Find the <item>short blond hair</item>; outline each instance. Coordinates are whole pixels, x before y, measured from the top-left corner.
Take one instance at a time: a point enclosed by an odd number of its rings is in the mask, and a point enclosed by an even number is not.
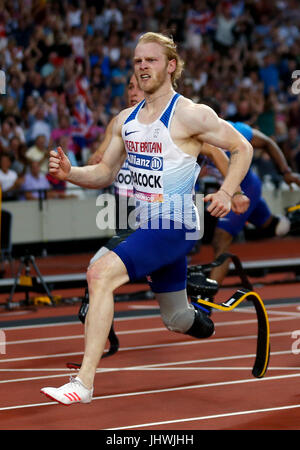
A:
[[[166,57],[168,61],[175,59],[176,61],[176,67],[175,71],[171,75],[171,79],[173,87],[177,88],[177,81],[181,76],[184,66],[184,62],[178,54],[177,50],[177,46],[174,41],[173,38],[161,33],[148,32],[139,37],[138,44],[152,43],[156,43],[162,46],[164,50]]]

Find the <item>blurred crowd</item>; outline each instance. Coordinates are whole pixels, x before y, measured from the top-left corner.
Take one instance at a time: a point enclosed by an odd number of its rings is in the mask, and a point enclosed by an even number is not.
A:
[[[37,198],[33,189],[53,190],[48,196],[67,197],[66,185],[51,178],[47,172],[48,151],[60,144],[70,158],[73,165],[84,165],[102,140],[106,126],[112,117],[126,106],[126,84],[132,72],[132,51],[139,36],[146,31],[166,32],[173,35],[185,64],[185,69],[177,91],[199,103],[203,97],[215,97],[221,104],[223,118],[234,121],[242,121],[259,129],[276,140],[294,171],[300,172],[300,85],[297,81],[297,68],[300,76],[300,8],[297,0],[276,0],[269,2],[261,0],[112,0],[0,0],[0,69],[6,73],[6,95],[0,95],[0,181],[4,198],[13,199]],[[254,163],[262,177],[273,169],[265,155],[255,151]],[[29,191],[22,195],[17,193],[19,189]]]

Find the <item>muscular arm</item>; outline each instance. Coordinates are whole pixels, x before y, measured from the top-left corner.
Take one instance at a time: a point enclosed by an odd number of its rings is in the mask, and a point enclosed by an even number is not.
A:
[[[67,179],[67,180],[76,185],[86,188],[97,189],[109,186],[114,180],[116,175],[120,169],[126,157],[123,141],[119,142],[117,138],[112,138],[110,149],[107,155],[104,156],[100,163],[82,167],[72,167]]]
[[[214,164],[221,174],[225,177],[227,173],[229,165],[229,159],[225,153],[224,151],[219,148],[206,143],[204,143],[201,150],[201,154],[207,156]]]
[[[283,176],[286,183],[290,184],[294,182],[300,186],[300,177],[298,173],[293,173],[291,168],[289,166],[283,153],[280,148],[274,140],[257,129],[253,129],[253,137],[251,141],[254,148],[259,148],[267,152],[271,158],[274,162],[279,171]]]
[[[230,162],[226,176],[221,187],[232,196],[249,170],[252,159],[253,149],[250,143],[228,123],[218,117],[212,109],[205,105],[200,105],[192,104],[185,108],[183,119],[186,126],[192,136],[196,137],[199,141],[208,143],[217,147],[224,148],[231,153]]]
[[[76,185],[86,188],[93,188],[97,189],[105,187],[112,183],[126,157],[126,153],[121,135],[121,121],[117,115],[118,118],[113,125],[111,141],[100,163],[95,165],[90,165],[82,167],[77,167],[71,166],[69,160],[60,148],[58,148],[58,153],[51,150],[49,164],[49,172],[58,179],[67,180]]]
[[[221,174],[226,177],[228,171],[229,163],[229,159],[223,150],[221,149],[206,143],[204,143],[201,150],[201,154],[203,154],[213,161],[214,164]],[[242,193],[242,189],[239,185],[237,190],[239,193],[237,196],[237,192],[232,199],[231,204],[232,210],[237,214],[241,214],[245,212],[248,208],[250,204],[250,201],[248,197]]]

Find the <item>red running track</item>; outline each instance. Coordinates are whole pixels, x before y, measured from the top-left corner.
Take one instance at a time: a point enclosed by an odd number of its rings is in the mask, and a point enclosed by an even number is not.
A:
[[[193,430],[204,429],[294,429],[298,427],[300,416],[300,401],[297,388],[300,374],[299,357],[293,353],[291,334],[298,328],[300,313],[297,304],[287,305],[278,305],[268,307],[270,321],[272,350],[269,369],[266,376],[260,380],[253,378],[251,374],[256,344],[256,321],[254,311],[249,308],[230,313],[213,313],[217,332],[211,339],[200,341],[165,330],[159,316],[116,320],[116,330],[120,339],[121,348],[117,354],[101,361],[100,371],[96,376],[94,398],[90,405],[75,405],[67,408],[48,401],[38,392],[42,386],[49,385],[59,386],[65,382],[70,371],[65,368],[66,361],[80,362],[83,349],[82,325],[73,324],[32,327],[5,330],[7,340],[6,353],[0,360],[0,382],[1,386],[0,429],[143,429]],[[127,307],[142,307],[141,302]],[[144,306],[149,308],[155,302],[147,302]]]
[[[217,334],[207,340],[198,340],[166,330],[158,314],[155,301],[141,301],[116,304],[116,311],[141,311],[152,315],[116,319],[115,328],[120,340],[120,351],[113,356],[102,360],[95,381],[94,397],[91,404],[65,407],[50,401],[39,392],[41,387],[49,385],[59,386],[68,380],[68,376],[77,372],[66,369],[66,362],[80,362],[83,350],[83,327],[78,321],[62,324],[9,327],[12,320],[76,315],[78,306],[61,306],[53,309],[46,307],[33,311],[16,311],[1,313],[0,320],[9,326],[1,326],[6,338],[6,353],[0,355],[0,381],[1,391],[0,414],[0,429],[11,430],[169,430],[286,430],[299,429],[300,417],[300,398],[298,391],[300,368],[298,349],[300,309],[299,286],[294,283],[284,285],[268,286],[255,289],[265,301],[270,321],[271,358],[268,372],[262,380],[255,379],[251,373],[256,347],[256,318],[253,308],[241,308],[229,313],[213,312]],[[220,291],[217,300],[223,300],[231,295],[233,289],[225,288]],[[289,298],[296,301],[281,303],[283,298]]]

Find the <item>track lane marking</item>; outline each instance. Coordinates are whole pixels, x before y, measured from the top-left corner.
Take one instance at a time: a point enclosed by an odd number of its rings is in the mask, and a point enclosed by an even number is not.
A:
[[[172,392],[200,389],[214,387],[222,387],[232,385],[237,385],[251,383],[261,383],[269,381],[274,381],[286,379],[296,378],[300,377],[300,374],[288,374],[286,375],[280,375],[261,378],[260,379],[254,378],[238,380],[224,381],[219,382],[196,385],[186,386],[182,386],[170,388],[147,390],[149,391],[140,391],[118,394],[113,394],[101,396],[94,397],[92,401],[113,399],[117,398],[136,397],[136,396],[149,395]],[[4,411],[16,409],[54,405],[58,404],[55,402],[47,402],[45,403],[40,403],[10,406],[8,407],[1,407],[0,411]]]
[[[226,370],[230,371],[239,370],[251,370],[252,366],[246,367],[248,366],[199,366],[193,367],[144,367],[110,368],[100,369],[95,373],[103,373],[108,372],[129,370],[136,371],[169,371],[175,370],[182,371],[194,371],[201,370],[199,371],[212,370]],[[71,370],[67,368],[42,368],[26,369],[22,369],[0,369],[0,372],[60,372],[64,371],[67,372]],[[300,371],[300,366],[298,367],[291,366],[285,367],[277,366],[268,367],[268,371],[271,370],[284,370],[282,371],[293,370]],[[6,380],[2,383],[14,382],[21,380]],[[242,359],[245,356],[241,356]],[[63,376],[66,376],[65,372]],[[29,377],[28,380],[32,380]]]
[[[162,344],[164,343],[148,345],[131,347],[122,347],[118,350],[119,352],[126,351],[130,351],[150,349],[163,348],[182,346],[191,345],[204,345],[235,341],[257,339],[257,334],[253,335],[237,336],[232,337],[220,338],[213,338],[205,340],[196,340],[182,341],[170,343]],[[21,357],[12,358],[4,359],[0,358],[0,364],[2,363],[24,361],[61,357],[70,356],[82,355],[83,351],[79,352],[62,353],[54,354],[47,354],[35,356]],[[292,332],[287,332],[271,333],[269,337],[280,337],[284,336],[291,335]]]
[[[99,368],[96,370],[96,374],[103,373],[121,371],[144,370],[148,368],[161,368],[181,365],[183,364],[204,363],[235,360],[241,359],[254,358],[256,354],[245,354],[243,355],[237,355],[218,357],[179,361],[166,363],[156,363],[145,365],[138,365],[126,367],[104,368]],[[6,384],[16,382],[23,382],[41,380],[51,378],[57,378],[64,377],[68,375],[74,375],[75,370],[71,371],[68,369],[70,373],[66,374],[65,371],[67,369],[63,368],[64,373],[55,375],[32,377],[21,378],[5,380],[1,380],[0,384]],[[281,355],[292,354],[292,350],[285,350],[283,351],[271,352],[272,357]],[[1,371],[5,372],[5,368]],[[16,373],[18,370],[16,368]],[[209,367],[206,368],[209,370]]]
[[[41,328],[65,326],[75,325],[82,326],[82,323],[77,319],[73,320],[75,321],[69,322],[52,323],[44,324],[23,325],[11,327],[1,327],[2,330],[17,330],[28,329]],[[156,314],[136,316],[120,317],[115,317],[114,320],[116,322],[121,322],[135,320],[159,318],[160,316],[159,312]],[[268,301],[266,301],[265,304],[267,311],[271,308],[278,308],[295,307],[295,302],[268,305]],[[233,312],[236,313],[243,312],[247,313],[256,312],[250,307],[244,307],[240,308],[236,308]],[[218,315],[223,313],[220,311],[216,311],[213,313]]]
[[[104,430],[121,430],[137,428],[153,426],[164,425],[168,424],[189,422],[194,421],[198,421],[223,418],[237,416],[242,415],[246,415],[278,411],[300,408],[300,403],[295,405],[290,405],[275,407],[266,408],[258,409],[253,410],[239,411],[228,413],[216,414],[212,415],[195,417],[179,419],[148,423],[126,426],[115,428],[108,428]]]

